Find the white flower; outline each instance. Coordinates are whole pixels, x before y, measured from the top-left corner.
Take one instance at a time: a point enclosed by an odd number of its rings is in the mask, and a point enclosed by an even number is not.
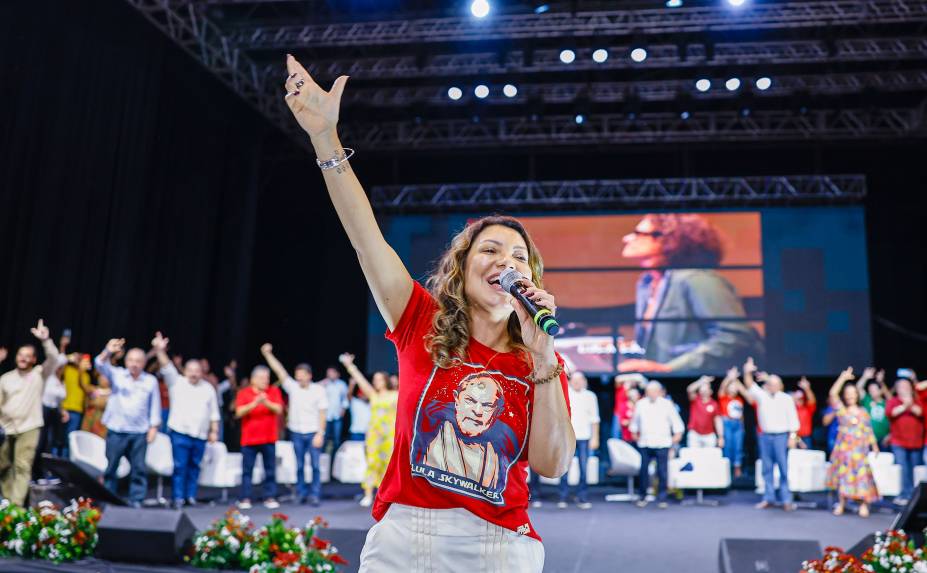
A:
[[[240,546],[240,543],[238,539],[232,536],[227,541],[228,546],[230,547],[232,551],[237,551]]]
[[[224,537],[230,536],[231,534],[230,530],[229,530],[225,527],[224,526],[220,532],[220,536],[221,535]]]
[[[914,563],[913,569],[914,573],[927,573],[927,562],[921,561],[917,561],[919,562]]]

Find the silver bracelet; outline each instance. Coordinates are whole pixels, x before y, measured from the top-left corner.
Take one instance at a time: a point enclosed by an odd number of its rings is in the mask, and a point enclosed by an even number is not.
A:
[[[343,148],[341,153],[326,161],[322,161],[317,158],[317,164],[321,170],[330,170],[345,162],[354,155],[354,150],[350,148]]]

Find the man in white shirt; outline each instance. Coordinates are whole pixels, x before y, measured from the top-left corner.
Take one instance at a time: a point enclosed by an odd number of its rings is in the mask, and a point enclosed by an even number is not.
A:
[[[58,350],[50,339],[49,330],[41,318],[31,332],[41,343],[45,354],[45,362],[40,366],[36,366],[37,354],[35,346],[27,344],[18,348],[15,358],[15,369],[0,376],[0,424],[6,435],[0,447],[0,495],[22,507],[27,496],[30,477],[43,423],[42,396],[46,380],[53,374],[58,365]]]
[[[575,372],[570,377],[568,390],[571,414],[571,421],[576,439],[576,451],[575,455],[578,459],[579,471],[579,480],[577,496],[577,504],[579,508],[584,510],[592,508],[587,495],[588,488],[586,470],[590,452],[595,452],[599,446],[599,433],[600,419],[597,395],[588,390],[588,383],[586,377],[580,372]],[[566,509],[569,490],[568,472],[560,478],[560,500],[557,508]]]
[[[796,407],[793,398],[783,391],[783,382],[777,375],[758,374],[756,378],[764,382],[762,389],[753,380],[757,369],[753,359],[749,358],[744,366],[744,381],[749,396],[757,406],[758,432],[758,442],[762,463],[765,488],[763,501],[757,504],[756,508],[763,509],[771,507],[776,503],[776,490],[774,486],[774,466],[778,466],[780,477],[779,497],[785,511],[791,511],[795,509],[793,498],[788,485],[788,450],[795,447],[800,425]]]
[[[151,342],[160,366],[160,372],[168,388],[171,406],[167,423],[172,449],[174,468],[172,479],[173,506],[179,509],[185,504],[195,505],[200,466],[205,450],[207,441],[211,443],[217,441],[220,418],[217,395],[214,386],[203,378],[202,361],[189,359],[184,366],[184,376],[180,375],[166,352],[169,341],[158,331]]]
[[[260,348],[268,364],[281,381],[282,388],[288,394],[288,408],[287,425],[297,460],[297,493],[299,503],[309,503],[314,507],[320,506],[321,488],[320,455],[325,440],[326,412],[329,406],[326,391],[320,384],[313,382],[311,365],[304,363],[299,363],[294,370],[295,379],[291,377],[283,365],[273,354],[273,347],[268,343]],[[305,459],[307,452],[310,456],[312,472],[311,488],[305,483]]]
[[[658,490],[657,495],[658,507],[664,510],[667,506],[668,456],[669,450],[672,446],[679,443],[683,435],[684,425],[674,404],[668,399],[662,396],[663,388],[659,382],[651,381],[646,386],[645,397],[638,401],[630,425],[630,430],[642,457],[639,479],[639,495],[638,508],[647,506],[646,495],[649,484],[649,465],[651,460],[655,459],[657,463]]]

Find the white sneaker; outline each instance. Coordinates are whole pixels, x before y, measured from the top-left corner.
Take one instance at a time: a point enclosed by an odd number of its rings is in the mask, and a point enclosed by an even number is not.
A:
[[[557,508],[560,509],[566,509],[568,506],[567,502],[563,501],[561,501],[557,503]]]
[[[273,498],[267,498],[263,503],[264,507],[270,509],[276,509],[280,507],[280,504]]]
[[[586,510],[591,509],[592,505],[591,503],[586,501],[587,502],[580,502],[577,504],[578,508],[582,510]]]
[[[247,510],[252,508],[252,504],[251,504],[250,500],[246,499],[242,500],[238,500],[237,505],[238,509],[243,510]]]
[[[366,495],[360,500],[359,505],[362,507],[369,507],[371,506],[373,501],[371,496],[366,496]]]

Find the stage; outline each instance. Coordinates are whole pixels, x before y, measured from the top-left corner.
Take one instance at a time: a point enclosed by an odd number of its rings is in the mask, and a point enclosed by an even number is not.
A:
[[[556,494],[553,488],[546,489],[543,507],[530,510],[532,521],[544,540],[546,551],[545,573],[612,573],[616,571],[640,573],[663,573],[669,571],[684,571],[688,573],[718,573],[718,542],[723,538],[791,539],[818,540],[822,546],[835,545],[847,548],[869,533],[889,528],[895,513],[894,507],[887,503],[874,508],[872,516],[866,520],[850,514],[837,518],[825,509],[801,509],[790,514],[779,510],[755,510],[753,505],[759,497],[749,491],[733,491],[726,495],[709,497],[722,502],[718,507],[684,506],[672,501],[667,510],[660,510],[653,504],[642,510],[628,503],[605,503],[604,494],[616,492],[616,488],[592,487],[591,491],[592,509],[583,511],[572,506],[564,511],[556,508]],[[331,535],[322,534],[335,542],[352,564],[344,568],[345,573],[357,571],[358,558],[366,530],[374,523],[368,509],[361,508],[350,497],[356,489],[350,486],[332,485],[328,492],[336,499],[326,499],[319,508],[284,503],[279,510],[272,511],[259,506],[245,512],[259,525],[267,521],[272,513],[282,512],[290,516],[290,523],[301,524],[319,514],[330,523]],[[37,561],[0,560],[0,570],[5,572],[68,571],[87,573],[163,573],[198,570],[187,567],[158,567],[108,563],[96,560],[60,565]],[[191,507],[186,513],[201,530],[228,508],[225,504]],[[824,495],[809,499],[826,503]]]

